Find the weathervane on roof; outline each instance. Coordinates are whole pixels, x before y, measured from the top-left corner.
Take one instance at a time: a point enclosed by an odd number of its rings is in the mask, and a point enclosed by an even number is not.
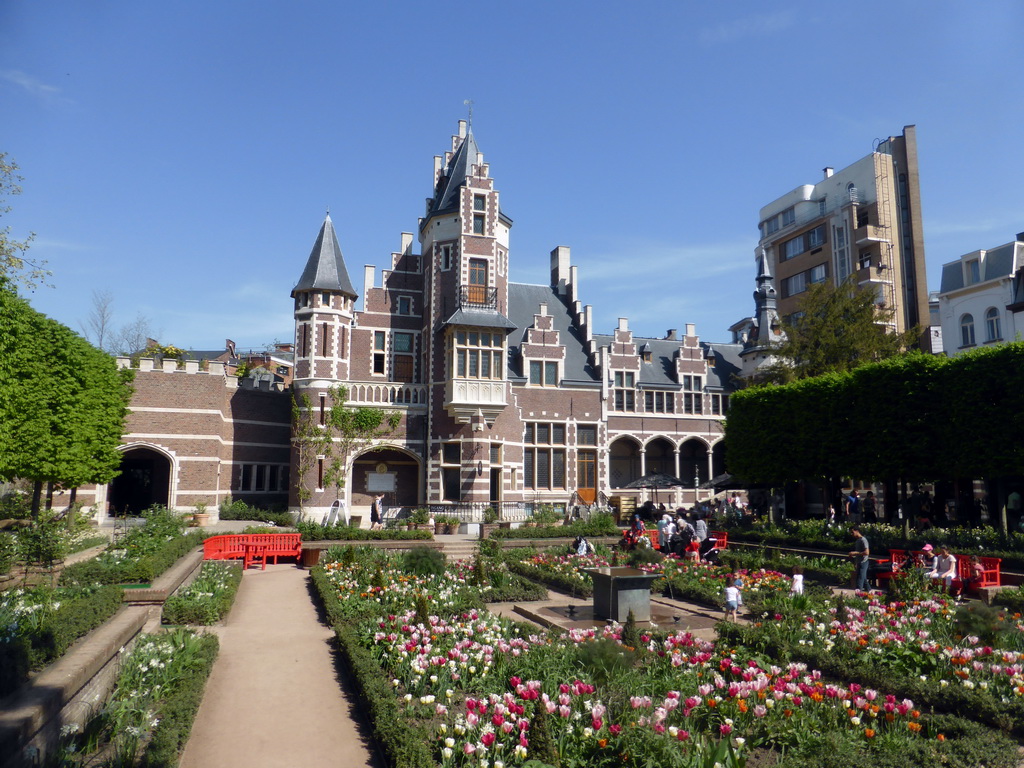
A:
[[[473,105],[474,103],[472,99],[464,99],[464,105],[468,106],[468,126],[470,131],[472,131],[472,127]]]

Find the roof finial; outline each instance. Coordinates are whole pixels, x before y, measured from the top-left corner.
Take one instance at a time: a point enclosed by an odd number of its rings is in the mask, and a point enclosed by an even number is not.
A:
[[[472,130],[473,108],[474,101],[471,99],[464,100],[464,105],[468,106],[468,126],[470,133]]]

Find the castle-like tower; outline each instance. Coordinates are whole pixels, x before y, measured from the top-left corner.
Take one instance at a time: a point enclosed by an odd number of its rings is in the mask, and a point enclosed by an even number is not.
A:
[[[447,152],[434,158],[431,191],[414,233],[404,233],[388,269],[364,268],[361,302],[351,283],[330,218],[325,221],[292,296],[295,303],[295,395],[313,417],[331,406],[330,387],[345,385],[350,406],[370,405],[399,412],[402,421],[391,437],[354,449],[342,501],[353,512],[363,512],[376,492],[385,492],[388,505],[408,507],[425,504],[470,517],[491,506],[521,517],[534,504],[594,503],[604,490],[622,486],[654,469],[681,476],[692,490],[722,470],[720,421],[726,405],[737,347],[701,343],[691,325],[680,340],[673,331],[663,339],[635,339],[624,318],[612,337],[594,334],[591,309],[579,301],[577,271],[565,246],[552,250],[550,286],[519,285],[509,281],[511,219],[502,211],[499,192],[470,127],[462,120]],[[340,494],[324,480],[326,456],[301,458],[293,449],[293,484],[304,489],[304,511],[313,518],[324,514]],[[298,507],[298,493],[293,489],[291,507]]]

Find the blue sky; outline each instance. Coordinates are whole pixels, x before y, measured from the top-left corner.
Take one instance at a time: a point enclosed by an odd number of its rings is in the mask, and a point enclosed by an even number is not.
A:
[[[181,0],[171,3],[52,0],[0,0],[0,145],[21,167],[24,191],[3,221],[15,236],[37,233],[30,255],[48,260],[55,286],[30,295],[34,307],[79,330],[89,313],[93,289],[112,291],[116,324],[147,316],[162,342],[195,349],[220,348],[227,336],[246,349],[293,336],[290,295],[329,207],[354,283],[360,288],[363,264],[386,267],[403,231],[414,231],[431,185],[432,157],[443,152],[472,98],[475,133],[512,220],[512,278],[519,282],[547,283],[550,249],[567,244],[600,332],[610,332],[621,315],[643,336],[694,323],[702,339],[728,341],[728,325],[751,313],[758,209],[800,184],[817,182],[824,166],[843,167],[870,152],[873,141],[917,124],[929,289],[937,290],[940,266],[964,253],[1009,242],[1024,226],[1024,48],[1024,4],[1017,2],[704,3],[682,2],[350,3]]]

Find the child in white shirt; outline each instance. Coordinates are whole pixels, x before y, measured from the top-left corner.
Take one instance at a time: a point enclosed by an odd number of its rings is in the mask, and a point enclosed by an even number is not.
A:
[[[726,582],[725,595],[725,615],[728,620],[736,621],[738,616],[738,607],[742,602],[740,590],[736,585],[736,581],[733,577],[729,577]]]
[[[794,566],[793,571],[791,590],[791,595],[802,595],[804,592],[804,579],[802,566]]]

